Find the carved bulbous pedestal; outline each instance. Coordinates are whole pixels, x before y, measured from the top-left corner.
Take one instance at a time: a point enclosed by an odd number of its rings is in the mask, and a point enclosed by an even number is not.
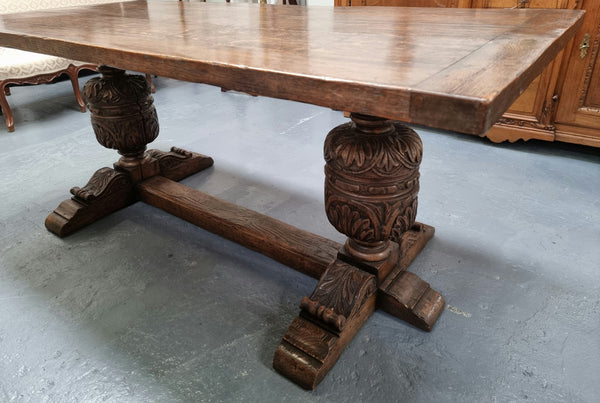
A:
[[[156,111],[151,94],[151,88],[144,76],[138,75],[129,75],[123,70],[105,66],[100,66],[98,70],[102,73],[101,77],[93,78],[86,83],[83,90],[91,115],[92,126],[99,143],[105,147],[115,149],[123,156],[116,165],[126,167],[140,164],[145,156],[146,145],[156,139],[159,133],[159,125]]]
[[[324,145],[325,169],[325,206],[328,219],[335,228],[349,237],[345,246],[348,253],[361,260],[370,261],[380,261],[386,259],[391,254],[390,238],[398,239],[414,225],[417,209],[417,197],[419,189],[419,167],[422,157],[422,144],[418,135],[411,129],[399,123],[395,123],[385,119],[362,115],[351,114],[352,122],[337,127],[328,134]]]

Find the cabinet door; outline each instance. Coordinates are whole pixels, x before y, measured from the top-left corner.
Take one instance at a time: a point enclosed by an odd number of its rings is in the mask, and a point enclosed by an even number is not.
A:
[[[588,0],[583,2],[583,8],[587,10],[583,27],[577,34],[570,50],[569,62],[561,74],[564,79],[564,83],[560,91],[559,106],[556,114],[557,140],[572,142],[589,145],[600,146],[600,59],[599,55],[600,41],[600,9],[596,0]],[[587,34],[587,43],[589,48],[585,47],[584,40]],[[581,52],[582,44],[585,50]]]

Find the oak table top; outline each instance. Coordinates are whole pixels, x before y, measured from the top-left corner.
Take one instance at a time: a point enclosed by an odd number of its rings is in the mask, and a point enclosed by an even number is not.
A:
[[[271,6],[267,5],[132,1],[0,16],[0,45],[54,55],[195,82],[200,82],[261,95],[292,100],[428,126],[474,134],[484,133],[565,45],[582,23],[583,12],[571,10],[518,9],[454,9],[383,7],[364,8]]]

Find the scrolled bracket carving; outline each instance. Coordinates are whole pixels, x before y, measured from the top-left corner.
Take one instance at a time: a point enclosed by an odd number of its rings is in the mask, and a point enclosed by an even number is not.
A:
[[[212,158],[201,154],[195,153],[176,147],[172,147],[169,152],[154,149],[148,150],[147,155],[158,162],[160,174],[172,180],[179,180],[191,174],[196,173],[213,165],[214,162]]]
[[[313,300],[308,297],[303,297],[300,306],[301,310],[307,315],[311,316],[322,322],[326,325],[334,328],[338,333],[342,330],[346,323],[346,316],[337,314],[333,309],[321,304],[317,301]]]
[[[106,167],[100,169],[94,173],[88,182],[83,188],[77,187],[73,187],[70,191],[74,199],[80,202],[88,203],[88,204],[98,199],[101,199],[107,195],[117,193],[122,190],[131,189],[132,185],[131,179],[128,175]]]
[[[64,237],[105,216],[137,201],[131,177],[126,173],[107,168],[102,168],[95,172],[84,187],[75,187],[71,189],[73,197],[62,202],[46,219],[45,224],[47,229],[60,237]]]
[[[171,152],[176,154],[180,156],[185,158],[189,158],[193,156],[193,153],[184,149],[173,146],[170,150]]]
[[[327,270],[321,278],[317,286],[310,297],[305,297],[301,303],[301,315],[319,323],[323,327],[335,333],[342,332],[347,322],[352,320],[363,305],[366,299],[375,293],[377,289],[377,284],[374,276],[342,261],[336,260]]]
[[[377,295],[376,277],[338,259],[336,259],[322,276],[310,298],[306,297],[302,300],[300,315],[292,322],[275,353],[273,365],[276,370],[306,389],[313,389],[321,381],[356,333],[374,311]]]
[[[180,164],[187,159],[191,158],[193,155],[193,153],[180,148],[175,147],[171,147],[170,152],[166,152],[159,150],[149,150],[148,153],[151,157],[156,158],[159,162],[161,170],[168,170]]]

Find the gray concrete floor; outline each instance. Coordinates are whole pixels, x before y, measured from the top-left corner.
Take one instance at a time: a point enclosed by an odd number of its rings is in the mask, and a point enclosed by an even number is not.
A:
[[[448,304],[432,333],[426,333],[379,311],[366,324],[316,391],[306,392],[280,376],[271,367],[272,354],[290,322],[297,315],[300,298],[310,294],[317,281],[139,202],[63,240],[45,231],[43,220],[68,194],[70,186],[83,186],[96,169],[113,164],[118,155],[96,144],[87,115],[78,112],[67,81],[55,84],[14,89],[10,100],[15,112],[16,132],[0,131],[0,401],[15,402],[395,402],[599,402],[600,398],[600,160],[598,149],[535,142],[495,145],[482,138],[419,129],[425,148],[418,220],[436,226],[436,235],[410,268],[445,296]],[[346,120],[341,113],[314,106],[235,93],[221,93],[218,88],[158,78],[155,99],[163,133],[151,147],[165,149],[175,145],[215,157],[215,167],[185,180],[186,184],[341,242],[344,238],[329,225],[323,211],[323,140],[329,129]]]

